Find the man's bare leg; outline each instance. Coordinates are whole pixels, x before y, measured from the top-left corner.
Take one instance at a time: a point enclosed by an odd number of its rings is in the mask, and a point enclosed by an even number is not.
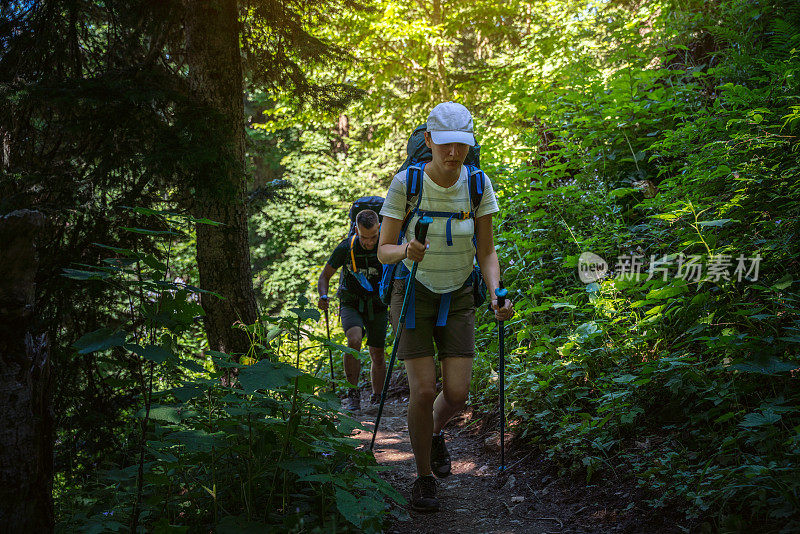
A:
[[[351,384],[357,386],[361,368],[361,363],[357,358],[349,354],[344,354],[343,364],[346,377]],[[347,330],[345,334],[347,339],[347,343],[349,348],[360,351],[362,342],[363,333],[361,327],[355,326]]]
[[[385,350],[381,347],[369,347],[371,362],[370,374],[372,390],[373,394],[380,394],[382,390],[386,376]]]

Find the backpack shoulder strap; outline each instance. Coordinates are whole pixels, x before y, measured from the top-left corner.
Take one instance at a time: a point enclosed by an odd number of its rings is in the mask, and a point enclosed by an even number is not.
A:
[[[467,169],[469,174],[468,183],[471,205],[473,212],[477,212],[483,197],[485,181],[485,175],[483,171],[477,167],[468,164]]]
[[[407,212],[404,218],[402,225],[399,239],[401,240],[407,229],[413,216],[419,209],[422,197],[423,178],[424,174],[424,168],[427,162],[423,162],[418,166],[411,166],[406,169],[406,206],[413,205],[412,209],[407,208]],[[413,201],[416,196],[416,202]]]
[[[352,270],[353,272],[357,272],[357,268],[355,258],[354,249],[355,241],[358,236],[357,235],[353,235],[350,241],[350,253],[352,266]]]
[[[423,182],[424,163],[420,166],[411,166],[407,168],[406,189],[406,193],[407,203],[411,203],[412,198],[421,194]]]

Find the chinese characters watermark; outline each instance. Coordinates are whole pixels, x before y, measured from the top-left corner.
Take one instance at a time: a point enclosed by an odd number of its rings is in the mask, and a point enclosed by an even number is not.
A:
[[[645,280],[658,279],[665,281],[672,275],[676,278],[689,282],[712,281],[758,281],[761,258],[760,253],[754,256],[717,254],[712,254],[706,258],[700,255],[686,255],[682,253],[675,255],[650,255],[647,263],[645,255],[633,254],[618,255],[612,272],[615,279],[628,280],[640,280],[646,276]],[[578,259],[578,274],[582,282],[586,284],[598,281],[609,274],[609,265],[601,256],[588,252],[583,252]]]

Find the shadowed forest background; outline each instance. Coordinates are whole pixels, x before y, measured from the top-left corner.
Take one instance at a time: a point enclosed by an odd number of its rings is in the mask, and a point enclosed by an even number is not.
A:
[[[676,532],[800,532],[800,300],[800,228],[800,5],[762,0],[581,0],[417,0],[21,1],[0,0],[0,398],[5,420],[0,431],[0,522],[14,532],[379,532],[405,498],[379,477],[375,460],[348,437],[356,423],[338,413],[340,402],[327,383],[328,348],[332,348],[340,380],[343,335],[328,343],[312,286],[334,246],[347,234],[349,204],[361,195],[383,195],[405,156],[406,138],[438,102],[456,100],[473,111],[482,167],[495,185],[501,210],[494,220],[498,256],[517,315],[506,324],[506,417],[515,446],[548,461],[561,477],[639,485],[647,498],[634,505],[671,517]],[[497,326],[485,307],[478,311],[477,356],[469,404],[476,418],[497,422]],[[594,252],[609,263],[609,277],[586,285],[578,277],[579,255]],[[692,256],[704,270],[696,276],[678,276]],[[617,257],[641,260],[643,276],[624,276],[632,267]]]

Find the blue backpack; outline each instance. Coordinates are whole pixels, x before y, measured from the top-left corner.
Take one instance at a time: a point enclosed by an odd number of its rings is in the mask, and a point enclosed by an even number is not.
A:
[[[397,244],[401,243],[408,227],[415,214],[431,217],[447,218],[446,237],[448,246],[452,246],[451,223],[453,218],[464,220],[470,218],[474,219],[483,197],[485,178],[483,171],[475,164],[468,163],[469,159],[476,164],[479,158],[479,146],[472,147],[465,163],[468,171],[468,182],[471,208],[471,212],[444,212],[420,210],[424,170],[427,161],[418,162],[410,160],[416,149],[412,144],[415,135],[425,131],[423,126],[417,128],[409,141],[408,151],[409,157],[398,172],[407,171],[406,188],[406,206],[412,206],[407,212],[403,221]],[[379,296],[384,304],[389,305],[391,298],[392,284],[395,279],[405,279],[409,273],[402,261],[395,264],[383,265],[382,276],[379,288]],[[471,285],[473,289],[473,298],[476,308],[485,302],[487,289],[478,264],[463,285]],[[451,293],[442,294],[439,310],[436,326],[445,326],[451,297]],[[407,311],[405,328],[415,328],[414,310],[413,286],[410,293],[411,300]],[[476,247],[476,235],[473,235],[473,243]],[[430,150],[427,153],[430,158]]]

